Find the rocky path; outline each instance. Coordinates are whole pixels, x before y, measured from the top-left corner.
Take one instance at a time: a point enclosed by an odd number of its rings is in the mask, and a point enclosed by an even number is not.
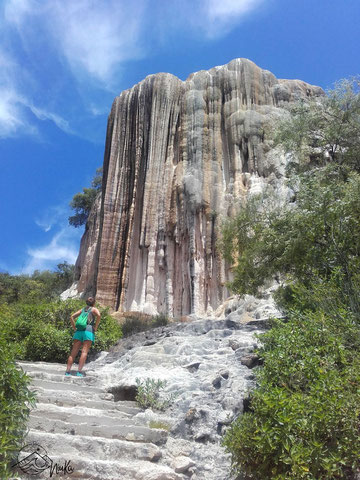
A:
[[[133,401],[114,401],[114,396],[103,388],[98,388],[99,380],[95,372],[81,379],[75,376],[64,377],[64,365],[40,362],[19,362],[20,366],[33,378],[33,389],[37,391],[38,401],[36,408],[31,412],[27,442],[30,446],[21,453],[23,458],[36,452],[35,444],[42,448],[41,455],[45,450],[53,465],[53,478],[73,479],[77,478],[98,480],[115,479],[174,480],[180,478],[171,468],[158,464],[162,455],[161,446],[167,441],[168,431],[149,428],[144,421],[136,417],[140,410]],[[23,470],[18,469],[20,478],[50,478],[51,474],[50,467],[41,472],[42,466],[47,466],[38,461],[31,459],[32,466],[22,463]],[[23,473],[28,470],[28,475]]]
[[[64,377],[65,366],[60,364],[19,362],[20,366],[33,378],[33,389],[37,391],[38,402],[30,417],[26,448],[20,453],[19,460],[24,459],[18,472],[21,479],[36,478],[111,480],[229,480],[230,459],[221,446],[221,438],[230,422],[243,410],[244,399],[254,384],[252,368],[256,363],[251,353],[256,343],[254,334],[263,332],[264,324],[256,321],[242,324],[233,320],[198,320],[187,324],[175,324],[149,332],[138,334],[121,341],[109,354],[103,353],[100,358],[86,366],[87,377],[81,378],[74,376]],[[134,401],[136,390],[135,378],[149,378],[160,379],[167,382],[165,394],[176,393],[176,401],[164,412],[139,409]],[[39,469],[34,477],[34,470]]]

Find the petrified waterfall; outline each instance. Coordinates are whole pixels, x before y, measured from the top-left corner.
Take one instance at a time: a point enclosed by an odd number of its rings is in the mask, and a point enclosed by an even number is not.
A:
[[[96,294],[98,301],[116,310],[136,310],[150,313],[165,312],[174,317],[188,314],[209,315],[229,296],[224,284],[229,278],[229,272],[218,250],[219,227],[223,218],[234,213],[238,199],[270,183],[276,188],[281,185],[284,157],[270,146],[266,134],[266,126],[283,113],[285,104],[301,98],[322,94],[322,90],[299,80],[279,80],[271,72],[261,69],[247,59],[236,59],[226,65],[193,74],[184,82],[170,74],[161,73],[150,76],[115,99],[109,116],[104,161],[102,194],[90,215],[77,261],[78,291]]]

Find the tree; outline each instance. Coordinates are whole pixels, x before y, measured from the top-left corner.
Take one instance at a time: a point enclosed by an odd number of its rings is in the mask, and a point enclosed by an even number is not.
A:
[[[44,271],[35,270],[32,275],[11,275],[7,273],[0,273],[0,304],[6,303],[10,304],[19,302],[26,303],[38,303],[47,300],[55,299],[65,290],[70,287],[73,282],[74,272],[74,266],[65,262],[57,265],[57,271],[44,270]]]
[[[13,478],[14,472],[10,469],[11,461],[18,452],[27,433],[26,425],[30,412],[30,408],[35,406],[35,394],[29,390],[30,382],[30,378],[15,366],[15,348],[1,336],[0,341],[0,446],[0,475],[2,479]]]
[[[234,278],[229,287],[238,294],[257,294],[266,281],[277,275],[282,277],[285,282],[299,281],[308,286],[316,281],[330,279],[336,272],[341,279],[344,294],[353,311],[359,310],[360,302],[359,290],[360,284],[360,176],[356,171],[346,173],[347,179],[343,181],[343,167],[340,173],[334,164],[299,175],[296,180],[300,181],[298,188],[296,205],[292,204],[278,206],[270,211],[263,207],[264,199],[259,198],[250,200],[235,219],[227,221],[223,234],[224,254],[226,259],[231,262]]]
[[[102,168],[98,168],[96,171],[96,174],[93,180],[90,188],[83,188],[83,192],[75,194],[71,202],[70,203],[70,207],[75,211],[75,215],[69,217],[69,224],[77,228],[85,224],[86,224],[89,215],[92,207],[97,197],[102,185]]]
[[[276,137],[286,151],[291,151],[294,159],[299,158],[300,162],[294,164],[288,169],[290,185],[295,192],[296,202],[285,204],[265,196],[249,200],[236,218],[226,222],[223,232],[223,249],[226,260],[232,265],[234,279],[229,286],[235,292],[241,294],[247,293],[256,294],[264,283],[275,275],[282,275],[286,282],[297,281],[309,285],[319,278],[328,279],[336,273],[341,276],[344,292],[354,311],[360,306],[359,290],[360,246],[360,159],[360,98],[357,81],[341,81],[326,97],[313,100],[306,104],[302,102],[291,109],[291,116],[280,124]]]
[[[57,276],[59,285],[61,289],[62,292],[71,286],[74,280],[75,266],[65,261],[64,263],[61,263],[57,265],[57,271],[55,272]]]
[[[330,162],[335,162],[339,165],[345,165],[360,172],[360,126],[359,117],[360,113],[359,78],[343,79],[335,84],[335,88],[328,91],[326,96],[299,102],[289,108],[290,116],[284,119],[278,127],[274,140],[281,145],[286,151],[293,154],[297,164],[299,159],[302,167],[306,166],[311,168],[315,165],[320,166]]]
[[[223,236],[224,256],[233,267],[234,279],[230,286],[237,293],[257,293],[267,279],[279,274],[285,286],[277,290],[277,299],[285,310],[287,322],[274,321],[272,330],[261,336],[261,346],[257,352],[264,365],[255,371],[257,387],[251,395],[250,409],[233,423],[225,436],[224,445],[231,454],[234,472],[266,480],[326,480],[355,478],[360,466],[359,420],[360,416],[360,344],[360,116],[358,83],[352,80],[340,82],[328,96],[295,106],[277,133],[277,140],[293,157],[294,163],[288,167],[289,181],[295,193],[295,203],[280,205],[265,196],[249,200],[236,218],[226,223]]]

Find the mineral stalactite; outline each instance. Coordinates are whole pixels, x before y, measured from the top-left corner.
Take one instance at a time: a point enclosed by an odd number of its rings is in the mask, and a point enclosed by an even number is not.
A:
[[[151,75],[115,99],[109,116],[104,160],[102,197],[98,199],[89,218],[77,263],[78,291],[96,294],[98,301],[116,310],[130,311],[163,312],[175,317],[192,313],[209,316],[228,296],[225,284],[230,274],[218,248],[219,230],[223,218],[234,214],[238,200],[267,184],[280,186],[285,158],[271,146],[266,134],[267,126],[284,113],[284,105],[299,99],[323,94],[321,89],[298,80],[279,80],[271,72],[261,69],[247,59],[236,59],[226,65],[192,74],[185,82],[167,73]]]

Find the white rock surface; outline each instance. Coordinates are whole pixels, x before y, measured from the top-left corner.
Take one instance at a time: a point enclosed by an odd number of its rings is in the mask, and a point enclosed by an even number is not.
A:
[[[99,301],[117,311],[137,310],[150,313],[161,312],[176,318],[193,313],[202,317],[211,315],[229,294],[226,285],[231,273],[218,247],[219,234],[223,220],[234,215],[247,196],[259,194],[266,188],[281,191],[284,197],[292,197],[283,181],[286,156],[272,142],[269,130],[278,119],[288,114],[286,107],[289,103],[323,94],[322,89],[298,80],[282,80],[246,59],[235,59],[226,65],[192,74],[184,82],[170,74],[162,73],[150,76],[115,99],[109,116],[103,168],[103,190],[89,217],[76,266],[79,292],[95,292]]]
[[[243,399],[254,386],[254,378],[252,370],[241,364],[241,357],[245,354],[251,352],[258,343],[254,335],[263,331],[263,323],[257,324],[256,319],[245,324],[233,318],[235,311],[224,320],[206,319],[199,319],[187,324],[176,324],[133,336],[135,344],[128,350],[118,347],[106,357],[88,365],[89,376],[92,372],[100,374],[99,380],[106,391],[129,391],[136,386],[136,378],[143,379],[150,378],[167,380],[164,396],[174,393],[178,394],[176,400],[165,412],[153,411],[149,409],[134,416],[134,420],[143,421],[160,421],[170,426],[170,434],[166,444],[162,446],[162,463],[171,466],[177,474],[187,474],[187,478],[210,480],[229,480],[230,459],[220,444],[222,436],[233,419],[243,411]],[[236,351],[231,347],[233,343],[237,343]],[[247,309],[251,305],[248,298]],[[122,344],[130,340],[124,339]],[[257,307],[256,301],[252,306]]]
[[[186,456],[179,456],[174,459],[174,460],[172,465],[176,473],[184,473],[188,471],[191,467],[195,466],[195,462],[191,460],[192,459]]]
[[[242,359],[253,351],[259,341],[255,335],[264,331],[267,322],[253,319],[258,311],[267,311],[266,306],[272,306],[270,298],[260,300],[249,296],[242,302],[233,297],[225,304],[226,316],[222,319],[199,319],[192,315],[190,323],[175,323],[123,339],[108,353],[104,352],[95,360],[86,365],[86,378],[64,377],[65,365],[24,362],[19,363],[33,377],[34,387],[38,391],[39,403],[30,416],[28,441],[36,442],[46,449],[50,458],[61,463],[68,459],[72,461],[75,474],[61,477],[65,480],[75,478],[98,480],[187,480],[230,480],[230,457],[221,445],[222,437],[232,421],[243,412],[245,398],[254,387],[254,371],[242,363]],[[177,394],[171,406],[162,412],[151,409],[141,410],[134,401],[136,393],[136,378],[142,379],[151,378],[167,381],[164,395]],[[49,478],[46,471],[37,478]]]
[[[80,294],[77,289],[77,282],[74,282],[69,288],[60,294],[60,296],[61,300],[65,300],[73,298],[80,298]]]

